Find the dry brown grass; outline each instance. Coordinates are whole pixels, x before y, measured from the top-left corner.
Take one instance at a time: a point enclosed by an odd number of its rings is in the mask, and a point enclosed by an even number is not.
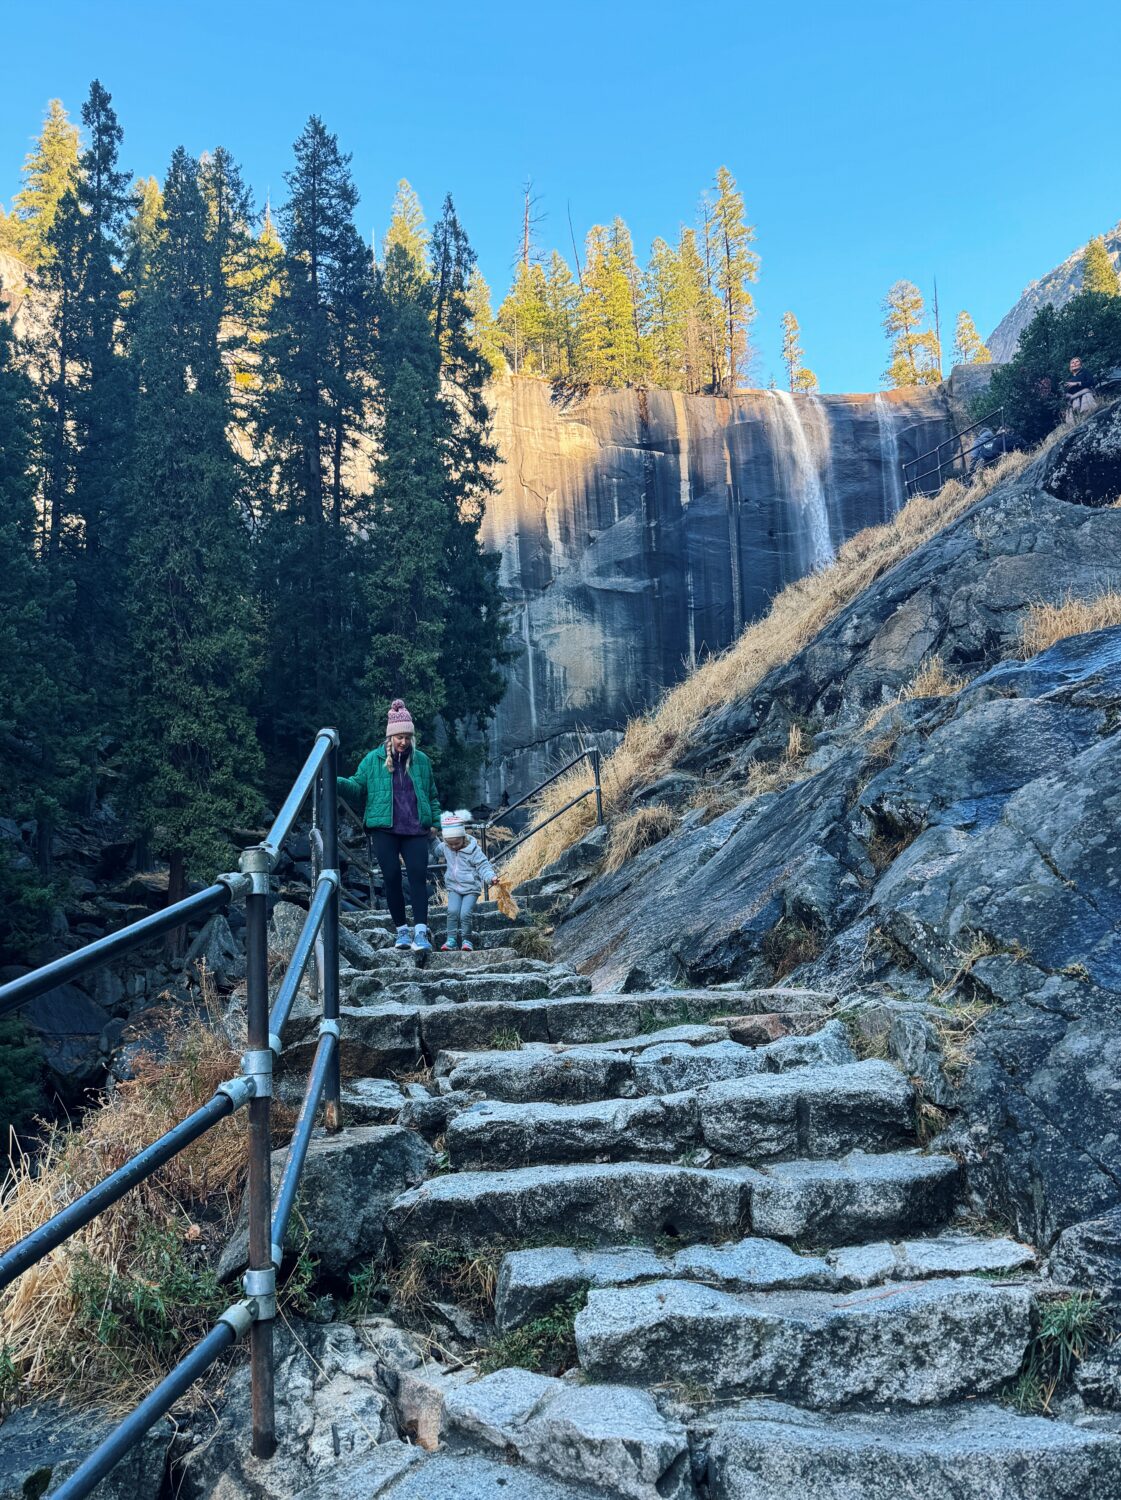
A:
[[[729,650],[710,659],[668,693],[654,709],[631,722],[620,745],[603,763],[604,808],[609,815],[625,810],[634,792],[666,772],[693,738],[702,716],[751,692],[771,670],[789,660],[873,581],[973,506],[994,487],[1020,471],[1036,454],[1010,453],[988,468],[969,489],[952,480],[935,497],[912,499],[891,522],[863,530],[843,545],[833,564],[788,586],[775,598],[767,616],[749,626]],[[538,873],[592,827],[594,815],[587,798],[516,850],[506,871],[514,886]],[[552,815],[587,785],[587,771],[582,765],[546,790],[537,810],[540,815]]]
[[[1121,625],[1121,592],[1110,589],[1088,600],[1076,599],[1069,594],[1061,603],[1039,603],[1030,608],[1021,629],[1021,651],[1024,658],[1030,658],[1061,640],[1094,631]]]
[[[222,1122],[14,1282],[0,1298],[0,1340],[5,1351],[6,1398],[34,1396],[103,1403],[117,1411],[131,1405],[161,1379],[230,1299],[218,1285],[209,1267],[228,1234],[239,1199],[246,1157],[247,1115],[244,1110]],[[212,1097],[217,1084],[237,1073],[237,1060],[219,1031],[193,1018],[169,1035],[165,1056],[140,1058],[135,1078],[108,1094],[77,1123],[52,1128],[35,1160],[22,1155],[12,1166],[0,1196],[0,1251],[9,1248]],[[279,1145],[290,1132],[292,1113],[274,1107]]]
[[[604,869],[610,873],[618,871],[641,851],[665,838],[677,825],[677,816],[667,804],[653,804],[638,808],[621,818],[613,825],[604,862]]]
[[[806,774],[804,765],[807,749],[804,735],[800,726],[796,724],[791,726],[785,751],[777,762],[753,762],[749,767],[747,781],[747,792],[749,796],[757,796],[765,793],[784,789],[802,779]]]
[[[956,695],[966,684],[966,679],[947,673],[942,657],[935,655],[923,661],[912,680],[900,693],[901,700],[909,700]]]

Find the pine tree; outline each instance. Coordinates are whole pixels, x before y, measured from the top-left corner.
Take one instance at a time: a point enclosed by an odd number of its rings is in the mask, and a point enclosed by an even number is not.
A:
[[[1081,291],[1116,296],[1121,295],[1121,285],[1116,268],[1105,245],[1104,237],[1098,236],[1089,242],[1084,253]]]
[[[123,269],[125,286],[124,299],[128,307],[146,279],[158,240],[163,210],[162,192],[155,176],[135,180],[132,187],[132,214],[126,227]]]
[[[974,321],[968,312],[963,310],[958,315],[955,328],[954,359],[956,364],[969,364],[990,363],[991,355],[977,330]]]
[[[440,353],[432,315],[431,282],[418,260],[403,243],[389,247],[376,286],[377,343],[376,354],[378,420],[370,540],[370,567],[364,583],[371,626],[363,685],[369,724],[395,695],[407,697],[414,722],[427,739],[445,700],[441,670],[446,600],[444,587],[447,516],[445,456],[448,419],[440,393]]]
[[[720,295],[723,311],[723,348],[720,362],[724,394],[731,395],[745,377],[749,361],[749,333],[755,307],[747,284],[758,279],[759,257],[749,248],[755,237],[755,228],[746,222],[743,198],[732,175],[725,166],[716,173],[715,192],[708,221],[713,250],[714,288]]]
[[[649,356],[652,378],[658,386],[671,389],[682,389],[685,383],[684,365],[685,321],[682,295],[679,257],[663,238],[655,238],[644,278],[644,320],[649,343]]]
[[[936,355],[936,334],[922,327],[925,311],[922,295],[913,283],[903,280],[894,283],[883,304],[885,333],[891,342],[889,365],[883,376],[886,385],[893,387],[938,384],[942,378]]]
[[[782,317],[783,341],[782,357],[788,373],[788,386],[790,391],[811,394],[818,389],[817,376],[803,364],[804,351],[799,342],[800,327],[796,318],[792,312],[788,311]]]
[[[204,176],[209,203],[195,165],[181,147],[174,152],[165,185],[163,215],[147,278],[138,297],[132,350],[137,382],[135,445],[130,485],[127,611],[130,702],[123,756],[133,811],[152,848],[170,862],[168,902],[182,898],[188,875],[203,876],[230,862],[228,829],[251,822],[260,813],[257,791],[263,766],[247,704],[254,699],[258,667],[243,470],[227,439],[231,408],[222,332],[237,297],[230,288],[230,241],[241,230],[223,222],[214,199],[216,176],[235,186],[239,180],[227,156]],[[239,213],[241,196],[233,185],[227,204]]]
[[[473,335],[469,289],[477,260],[448,195],[432,235],[431,248],[434,329],[440,360],[441,394],[439,402],[446,420],[445,463],[446,538],[443,581],[445,598],[443,639],[439,665],[444,695],[440,711],[447,739],[441,767],[458,798],[469,794],[471,773],[481,756],[481,746],[469,747],[470,734],[484,729],[506,688],[499,668],[505,657],[506,623],[498,577],[500,558],[484,552],[478,535],[486,501],[494,491],[498,451],[492,439],[492,417],[485,397],[489,366]]]
[[[77,438],[74,468],[74,502],[81,529],[81,545],[75,561],[77,643],[100,685],[97,697],[100,728],[109,728],[115,708],[113,685],[120,679],[115,664],[115,644],[119,637],[122,584],[121,564],[127,543],[120,507],[130,439],[129,377],[119,340],[123,288],[120,268],[129,206],[129,174],[119,169],[118,154],[122,133],[108,93],[95,79],[81,113],[88,144],[82,155],[78,190],[79,236],[85,238],[83,271],[79,292],[83,311],[75,350],[79,373],[73,406]]]
[[[544,269],[544,298],[546,313],[548,358],[545,374],[554,379],[566,379],[573,373],[576,360],[577,310],[579,299],[579,287],[564,257],[554,249]]]
[[[527,264],[519,262],[511,290],[498,312],[498,324],[505,356],[515,375],[532,374],[550,376],[554,373],[549,356],[550,332],[547,283],[544,271],[535,261]]]
[[[0,593],[0,779],[7,817],[33,817],[38,825],[38,872],[44,882],[50,876],[50,834],[60,812],[73,795],[87,741],[83,733],[87,713],[74,655],[66,635],[71,603],[69,584],[42,557],[36,535],[35,471],[38,465],[35,438],[35,389],[17,359],[14,337],[8,320],[0,316],[0,555],[4,560],[4,585]],[[30,940],[46,891],[11,871],[0,905],[0,949],[9,951]]]
[[[707,280],[705,264],[694,229],[682,227],[677,252],[677,278],[682,326],[682,349],[684,389],[695,394],[715,387],[715,347],[713,341],[718,305]]]
[[[387,264],[389,252],[395,247],[401,247],[414,263],[422,275],[427,271],[427,240],[424,214],[419,198],[406,179],[401,179],[398,184],[391,211],[390,222],[382,243],[382,264]]]
[[[597,224],[587,235],[583,293],[578,310],[578,371],[582,380],[606,386],[620,386],[635,383],[642,377],[642,357],[634,314],[634,294],[625,258],[619,254],[617,233]]]
[[[40,268],[50,258],[49,235],[60,205],[67,193],[76,191],[79,171],[79,130],[70,121],[60,101],[50,100],[41,132],[32,151],[26,157],[23,169],[24,186],[13,197],[11,214],[5,217],[0,235],[0,248],[16,253],[34,269]]]
[[[350,612],[343,629],[343,606],[350,589],[346,575],[353,559],[345,524],[356,501],[348,483],[347,462],[367,424],[366,407],[369,399],[372,272],[370,257],[352,221],[357,199],[347,157],[319,119],[313,115],[295,145],[296,167],[286,175],[290,196],[280,216],[284,248],[279,291],[271,303],[263,349],[263,392],[256,416],[268,490],[262,495],[262,585],[268,616],[267,738],[275,749],[297,753],[316,724],[332,720],[345,726],[360,709],[347,689],[368,646],[364,621]]]
[[[501,337],[492,307],[490,288],[477,266],[472,270],[467,289],[467,299],[470,315],[471,337],[482,355],[492,375],[499,376],[508,368],[502,350]]]

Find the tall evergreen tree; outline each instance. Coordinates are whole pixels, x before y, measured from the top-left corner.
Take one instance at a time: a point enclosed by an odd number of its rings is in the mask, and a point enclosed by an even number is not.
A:
[[[153,176],[135,180],[132,186],[132,213],[126,227],[123,267],[126,305],[131,305],[136,293],[146,280],[160,232],[163,209],[162,194],[158,180]]]
[[[550,330],[547,281],[542,267],[537,262],[519,262],[512,288],[499,310],[498,325],[502,336],[504,353],[514,373],[550,376],[554,373],[549,356]]]
[[[578,316],[578,368],[581,378],[595,384],[618,386],[636,383],[642,376],[642,356],[634,315],[634,297],[628,267],[617,246],[618,235],[599,225],[592,227],[587,237],[583,295],[580,300]]]
[[[883,304],[884,317],[883,328],[890,342],[890,360],[884,375],[885,384],[891,387],[937,384],[942,379],[935,355],[936,335],[923,327],[925,311],[922,295],[913,283],[902,279],[893,284]]]
[[[10,322],[0,315],[0,555],[4,560],[4,585],[0,593],[0,777],[8,817],[34,817],[39,831],[38,856],[39,876],[50,878],[50,833],[62,809],[73,795],[86,742],[83,731],[87,713],[74,656],[66,632],[71,609],[70,585],[40,554],[36,533],[34,388],[18,361]],[[15,958],[16,938],[30,942],[38,907],[34,886],[24,879],[0,882],[6,887],[0,905],[0,948]]]
[[[1086,292],[1094,292],[1112,296],[1121,295],[1121,286],[1117,269],[1114,265],[1105,244],[1104,237],[1098,236],[1088,243],[1083,259],[1082,282],[1081,291]]]
[[[677,252],[677,278],[682,324],[682,344],[684,388],[693,394],[712,388],[715,380],[715,348],[713,337],[717,322],[718,305],[707,278],[704,258],[698,246],[696,233],[692,228],[682,227]]]
[[[377,274],[377,426],[369,574],[364,580],[371,627],[363,686],[371,723],[395,695],[406,696],[417,727],[427,739],[445,700],[441,666],[445,625],[445,545],[447,532],[446,471],[447,414],[440,393],[440,350],[434,326],[430,278],[410,250],[400,242],[390,247]]]
[[[395,247],[402,247],[422,275],[427,271],[426,251],[427,245],[425,218],[419,198],[406,179],[401,179],[398,184],[393,203],[388,227],[382,243],[382,263],[387,265],[389,252]]]
[[[544,296],[547,325],[548,368],[542,372],[555,379],[567,379],[573,372],[576,361],[577,315],[579,297],[578,284],[563,256],[554,249],[544,269]]]
[[[957,364],[990,363],[991,354],[980,335],[970,314],[963,310],[958,315],[955,328],[954,359]]]
[[[123,756],[133,811],[152,848],[169,861],[169,902],[182,898],[188,875],[203,876],[230,861],[228,830],[257,816],[261,758],[247,705],[254,699],[258,664],[242,466],[226,439],[231,409],[222,333],[236,298],[230,283],[230,242],[235,230],[216,209],[214,164],[205,176],[209,204],[194,162],[178,147],[165,182],[163,216],[147,278],[138,297],[133,348],[137,380],[136,431],[129,505],[128,644],[130,702]],[[240,217],[243,205],[232,164],[222,156],[229,206]]]
[[[23,186],[12,199],[12,212],[4,218],[0,241],[0,250],[8,250],[20,256],[34,269],[40,268],[50,257],[49,235],[60,205],[67,193],[76,191],[79,172],[79,130],[70,121],[60,101],[50,100],[41,132],[23,167]]]
[[[492,375],[501,375],[506,370],[506,361],[502,351],[501,337],[492,307],[490,288],[477,266],[472,271],[468,284],[467,297],[469,307],[472,339],[485,360]]]
[[[790,391],[810,394],[817,390],[818,384],[816,375],[803,364],[804,351],[800,343],[800,327],[796,318],[792,312],[788,311],[782,317],[783,341],[782,357],[788,373],[788,386]]]
[[[492,439],[492,416],[485,397],[489,366],[473,335],[469,289],[477,261],[448,194],[431,243],[434,330],[440,359],[441,398],[447,421],[445,502],[447,509],[444,569],[445,625],[439,666],[444,692],[441,715],[448,742],[443,761],[459,797],[469,793],[469,774],[479,760],[480,748],[470,748],[471,731],[483,731],[506,687],[499,668],[505,656],[506,623],[498,577],[500,557],[483,551],[478,534],[487,498],[495,491],[498,451]]]
[[[749,248],[755,237],[755,228],[747,223],[743,198],[730,171],[724,166],[717,171],[708,224],[713,247],[714,287],[721,299],[723,311],[723,348],[720,361],[722,389],[729,396],[746,376],[749,360],[749,333],[754,314],[754,302],[747,285],[758,278],[759,256]]]
[[[329,717],[345,726],[357,707],[346,688],[367,645],[360,620],[344,631],[341,619],[351,555],[344,527],[354,498],[347,481],[347,460],[365,427],[370,365],[371,265],[352,218],[358,200],[346,157],[319,118],[312,116],[295,145],[296,167],[285,177],[291,195],[280,216],[284,254],[278,292],[271,303],[263,352],[263,391],[257,414],[268,489],[262,500],[262,584],[269,622],[266,731],[273,748],[296,753],[313,727]]]
[[[644,319],[649,341],[649,356],[652,378],[657,385],[678,390],[685,385],[684,367],[685,312],[682,294],[680,258],[663,238],[655,238],[644,278],[645,312]]]

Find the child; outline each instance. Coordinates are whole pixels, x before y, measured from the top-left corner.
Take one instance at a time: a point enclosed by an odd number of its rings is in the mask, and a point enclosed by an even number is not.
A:
[[[448,906],[447,938],[441,951],[452,951],[459,947],[464,951],[474,951],[471,940],[471,917],[484,883],[493,883],[497,878],[496,872],[476,840],[468,834],[466,825],[470,818],[470,812],[460,811],[441,815],[441,852],[446,867],[445,882]]]

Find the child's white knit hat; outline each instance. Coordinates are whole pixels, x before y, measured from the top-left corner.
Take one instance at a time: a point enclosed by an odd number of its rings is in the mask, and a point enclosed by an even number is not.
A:
[[[441,816],[441,835],[446,840],[450,838],[465,838],[467,834],[464,817],[461,812],[444,812]]]

